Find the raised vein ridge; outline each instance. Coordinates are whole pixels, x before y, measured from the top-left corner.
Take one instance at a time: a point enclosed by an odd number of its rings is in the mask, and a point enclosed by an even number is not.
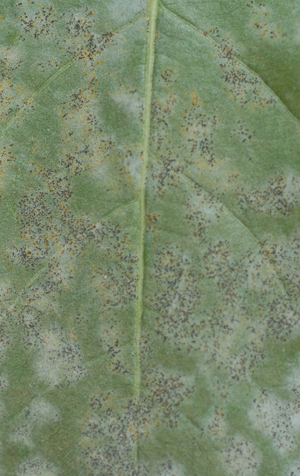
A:
[[[150,18],[148,39],[147,54],[146,79],[145,98],[145,108],[143,138],[143,160],[141,177],[140,194],[139,202],[140,206],[140,230],[139,253],[139,262],[138,271],[139,275],[138,284],[137,313],[135,335],[135,365],[134,388],[134,398],[137,405],[139,401],[141,382],[140,348],[141,323],[143,311],[144,268],[145,240],[145,212],[146,190],[146,178],[149,155],[149,144],[151,116],[151,109],[153,74],[155,44],[156,24],[158,8],[158,0],[152,0],[150,7]],[[138,454],[136,441],[134,452],[135,465],[137,464]]]

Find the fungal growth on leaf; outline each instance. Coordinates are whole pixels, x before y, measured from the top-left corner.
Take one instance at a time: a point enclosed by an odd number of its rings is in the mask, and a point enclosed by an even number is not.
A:
[[[0,5],[0,213],[1,217],[0,238],[0,416],[1,430],[0,475],[9,476],[294,476],[300,474],[300,377],[300,271],[300,147],[299,30],[300,6],[296,0],[188,2],[184,0],[142,0],[126,1],[8,0]]]

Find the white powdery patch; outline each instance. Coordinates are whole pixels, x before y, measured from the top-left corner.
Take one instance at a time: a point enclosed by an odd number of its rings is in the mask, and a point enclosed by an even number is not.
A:
[[[12,434],[10,439],[13,443],[22,445],[30,447],[34,447],[34,442],[32,437],[32,433],[35,429],[39,428],[48,423],[58,423],[60,419],[55,407],[44,399],[42,398],[36,398],[31,404],[24,412],[20,422],[14,426]]]
[[[176,293],[170,304],[170,305],[167,310],[167,312],[169,315],[176,311],[178,305],[178,301],[180,297],[184,292],[188,284],[188,277],[190,261],[188,252],[184,252],[182,255],[182,261],[184,264],[182,268],[182,273],[179,280],[179,284],[177,286]]]
[[[123,109],[125,113],[131,116],[136,119],[137,117],[143,118],[143,102],[139,93],[136,89],[128,87],[127,88],[123,86],[124,87],[118,88],[122,90],[115,95],[112,95],[112,99]]]
[[[141,150],[135,150],[131,151],[126,151],[126,156],[124,160],[124,166],[132,177],[134,183],[136,184],[140,184],[141,177],[142,155],[141,156],[142,152]]]
[[[300,178],[292,174],[283,174],[266,182],[258,188],[252,188],[249,192],[244,195],[244,200],[249,207],[261,213],[266,213],[272,216],[278,216],[279,214],[290,215],[295,209],[299,201]]]
[[[32,420],[40,424],[43,424],[47,422],[58,422],[59,420],[58,412],[54,406],[48,402],[43,398],[37,398],[37,399],[33,401],[31,405],[30,410],[32,416]]]
[[[254,445],[252,441],[248,441],[242,436],[237,436],[230,440],[227,446],[220,454],[220,458],[223,464],[226,468],[228,472],[231,476],[257,476],[259,467],[261,460],[261,454],[257,448]]]
[[[21,465],[17,474],[17,476],[56,476],[57,472],[53,466],[53,465],[45,461],[44,459],[40,458],[36,458],[26,462]]]
[[[276,448],[280,455],[286,455],[293,451],[296,447],[296,443],[294,438],[295,430],[292,419],[295,414],[295,408],[293,403],[287,403],[277,397],[269,396],[263,391],[254,401],[254,404],[252,408],[248,413],[249,416],[254,428],[258,429],[271,439],[273,446]]]
[[[106,8],[113,20],[120,21],[121,18],[125,22],[129,16],[130,19],[134,13],[135,14],[145,9],[145,4],[144,0],[133,0],[128,4],[127,0],[119,1],[121,0],[111,0],[106,4]]]
[[[8,382],[7,377],[3,376],[5,375],[0,375],[0,393],[4,391],[8,386]],[[0,421],[5,416],[6,410],[5,405],[0,400]],[[0,473],[1,475],[1,471],[0,469]]]
[[[163,464],[161,466],[158,470],[159,471],[157,475],[158,476],[183,476],[185,475],[184,471],[183,466],[176,463],[170,461]]]
[[[296,398],[289,406],[291,410],[290,420],[292,429],[294,434],[299,435],[300,433],[300,415],[299,408],[298,404],[300,395],[300,359],[295,367],[294,365],[292,372],[287,378],[287,383],[286,387],[293,393]],[[300,468],[300,462],[299,465]],[[297,474],[299,473],[294,473]]]
[[[203,429],[202,427],[203,434],[208,435],[211,439],[216,440],[224,437],[228,426],[227,425],[225,419],[224,412],[222,408],[215,407],[213,410],[204,420]]]
[[[292,371],[288,377],[287,378],[287,388],[294,393],[297,398],[299,398],[300,396],[300,360],[299,358],[297,365],[294,366]]]
[[[16,67],[17,63],[19,63],[22,58],[20,48],[13,47],[15,48],[8,47],[4,48],[4,46],[1,50],[0,56],[10,67],[11,68]]]
[[[87,375],[87,372],[81,363],[81,357],[78,345],[72,342],[69,337],[60,328],[54,328],[41,334],[41,337],[39,345],[40,351],[39,359],[35,363],[35,367],[40,378],[52,386],[57,386],[64,383],[69,384],[78,380]]]
[[[290,419],[291,421],[291,425],[294,431],[298,433],[300,432],[300,415],[299,411],[296,413],[291,415]]]
[[[289,466],[289,467],[284,474],[284,476],[300,476],[300,461],[296,462],[295,462]]]

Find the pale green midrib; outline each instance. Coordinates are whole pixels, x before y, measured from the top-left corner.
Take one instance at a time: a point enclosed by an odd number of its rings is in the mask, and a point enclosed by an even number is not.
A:
[[[140,342],[141,322],[143,310],[143,298],[144,276],[144,259],[145,237],[145,211],[146,189],[146,177],[149,154],[150,123],[152,91],[152,84],[154,57],[154,48],[157,12],[158,8],[158,0],[153,0],[151,4],[150,20],[148,41],[147,58],[146,85],[144,126],[143,155],[143,161],[141,178],[140,197],[140,234],[139,249],[138,286],[137,309],[137,315],[135,339],[136,360],[135,381],[135,400],[139,401],[140,389],[141,372],[140,365],[140,353],[139,348]]]
[[[144,274],[145,235],[145,213],[146,191],[146,178],[149,155],[150,124],[151,120],[151,107],[152,93],[153,75],[156,23],[158,8],[158,0],[152,0],[150,7],[150,19],[148,41],[145,98],[144,132],[143,145],[143,158],[140,193],[140,230],[139,253],[138,279],[137,300],[137,313],[135,335],[135,365],[134,388],[134,401],[138,405],[140,396],[141,384],[140,344],[141,330],[141,325],[143,310]],[[138,442],[136,441],[134,447],[134,463],[137,467],[138,457]]]

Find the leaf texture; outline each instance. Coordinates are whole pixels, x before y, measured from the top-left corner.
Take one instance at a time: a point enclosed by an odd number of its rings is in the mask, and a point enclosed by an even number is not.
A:
[[[272,0],[260,3],[253,0],[177,1],[160,0],[60,1],[4,1],[1,6],[0,210],[1,224],[0,416],[1,420],[0,476],[300,476],[300,346],[300,240],[299,223],[300,173],[299,2]]]

